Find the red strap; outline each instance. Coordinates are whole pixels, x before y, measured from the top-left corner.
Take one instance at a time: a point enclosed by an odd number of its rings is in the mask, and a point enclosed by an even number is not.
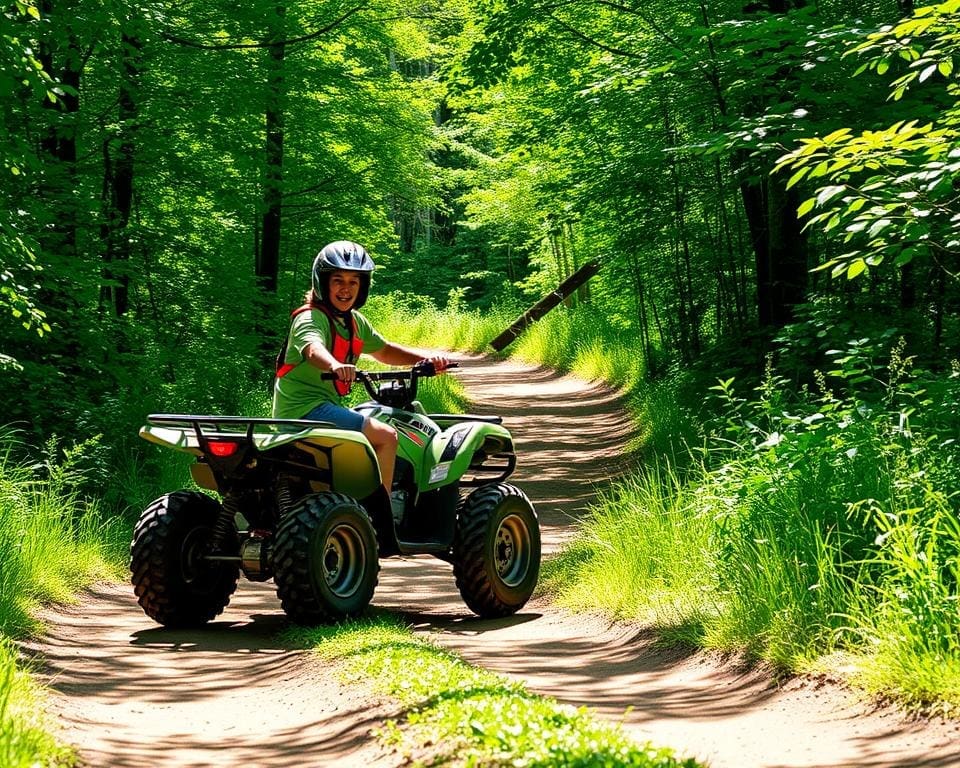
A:
[[[361,354],[363,346],[363,340],[358,336],[356,319],[351,312],[350,316],[352,327],[349,341],[336,332],[331,316],[331,333],[333,340],[333,347],[331,352],[335,359],[342,363],[355,362]],[[351,384],[335,379],[334,386],[340,397],[349,394]]]
[[[364,344],[363,340],[359,337],[356,317],[350,312],[351,327],[349,340],[337,333],[333,316],[325,307],[310,304],[306,304],[291,311],[291,318],[310,310],[317,309],[323,312],[327,317],[330,324],[330,331],[333,342],[331,353],[335,359],[342,363],[355,362],[361,354]],[[287,343],[278,357],[276,373],[277,378],[281,378],[295,368],[299,363],[288,363],[282,362],[286,355]],[[350,384],[339,380],[334,380],[334,387],[339,395],[344,396],[348,394],[350,389]]]

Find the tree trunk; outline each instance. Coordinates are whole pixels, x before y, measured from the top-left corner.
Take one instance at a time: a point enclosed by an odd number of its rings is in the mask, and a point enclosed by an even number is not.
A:
[[[261,243],[255,266],[256,277],[261,288],[269,294],[276,295],[278,283],[282,220],[283,181],[284,115],[285,90],[284,71],[285,43],[279,42],[269,46],[267,87],[269,94],[265,118],[266,128],[264,191]],[[275,40],[283,40],[285,6],[276,6],[277,19]]]
[[[808,276],[806,237],[796,212],[800,202],[796,188],[785,190],[785,180],[775,176],[769,180],[767,194],[770,240],[769,248],[771,301],[770,310],[771,325],[780,327],[792,321],[794,308],[805,300]]]
[[[140,76],[142,61],[142,43],[139,37],[128,29],[121,33],[121,53],[122,67],[118,103],[119,134],[115,160],[111,155],[109,138],[104,150],[106,219],[101,229],[104,242],[104,276],[107,282],[101,289],[101,303],[111,302],[117,317],[125,315],[129,306],[129,264],[131,253],[131,238],[128,230],[134,195],[135,151],[135,136],[137,131]]]
[[[796,213],[799,202],[795,188],[786,191],[784,181],[772,176],[759,183],[741,185],[741,192],[755,257],[758,320],[761,327],[780,327],[793,320],[793,308],[805,300],[808,278],[806,255],[806,238]]]
[[[41,150],[50,159],[45,170],[44,193],[58,210],[55,224],[44,239],[43,246],[48,252],[68,257],[76,254],[77,236],[78,203],[75,194],[77,152],[76,133],[76,118],[79,111],[79,93],[81,78],[81,58],[74,35],[69,32],[68,19],[56,14],[53,0],[42,0],[40,10],[44,18],[51,20],[51,38],[40,43],[39,59],[45,71],[62,84],[64,92],[55,103],[45,99],[43,104],[50,112],[50,124],[40,142]],[[69,41],[63,46],[58,46],[53,35],[62,34]]]

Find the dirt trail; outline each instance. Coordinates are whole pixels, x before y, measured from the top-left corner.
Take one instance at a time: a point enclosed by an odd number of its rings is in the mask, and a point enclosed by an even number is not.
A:
[[[89,765],[125,768],[180,766],[394,766],[401,760],[379,749],[368,731],[395,713],[389,705],[338,683],[322,665],[277,640],[277,632],[286,625],[271,585],[243,581],[227,613],[202,631],[174,632],[155,627],[140,611],[127,586],[100,586],[80,606],[48,616],[50,632],[36,647],[55,692],[66,739],[78,746]],[[872,711],[835,686],[796,681],[778,688],[760,673],[733,669],[704,654],[689,656],[656,649],[647,635],[635,628],[569,614],[539,599],[510,620],[474,620],[455,590],[450,566],[432,558],[385,560],[373,605],[400,614],[416,628],[475,663],[524,680],[531,689],[577,705],[588,705],[624,725],[632,735],[709,761],[716,768],[803,768],[933,766],[960,766],[960,723],[911,723],[894,711]],[[479,412],[501,413],[517,439],[521,457],[515,480],[538,504],[546,550],[555,550],[571,533],[570,521],[591,501],[597,485],[617,475],[630,425],[616,396],[602,388],[540,369],[471,359],[460,374]]]

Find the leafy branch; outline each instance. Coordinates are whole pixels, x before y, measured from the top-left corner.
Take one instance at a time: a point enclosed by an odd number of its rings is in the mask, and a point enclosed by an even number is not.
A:
[[[960,256],[960,238],[955,233],[960,217],[960,200],[953,179],[960,174],[960,103],[960,87],[954,80],[953,58],[960,53],[960,0],[953,1],[917,10],[913,18],[868,34],[865,41],[850,47],[846,55],[871,55],[855,74],[871,71],[884,76],[898,59],[906,63],[907,71],[891,81],[890,100],[900,100],[909,88],[934,86],[939,77],[953,101],[927,119],[902,121],[878,130],[839,129],[825,136],[799,139],[799,145],[779,159],[773,172],[791,171],[788,188],[804,182],[817,182],[814,194],[799,205],[798,215],[809,216],[805,228],[818,228],[830,237],[837,237],[852,249],[825,261],[816,269],[853,279],[888,259],[899,268],[919,257],[928,257],[950,276],[957,276],[956,262]]]

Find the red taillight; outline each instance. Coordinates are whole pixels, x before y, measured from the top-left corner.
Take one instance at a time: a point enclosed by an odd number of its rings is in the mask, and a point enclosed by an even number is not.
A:
[[[235,442],[211,442],[208,443],[209,452],[214,456],[219,457],[227,457],[232,455],[239,449],[239,444]]]

